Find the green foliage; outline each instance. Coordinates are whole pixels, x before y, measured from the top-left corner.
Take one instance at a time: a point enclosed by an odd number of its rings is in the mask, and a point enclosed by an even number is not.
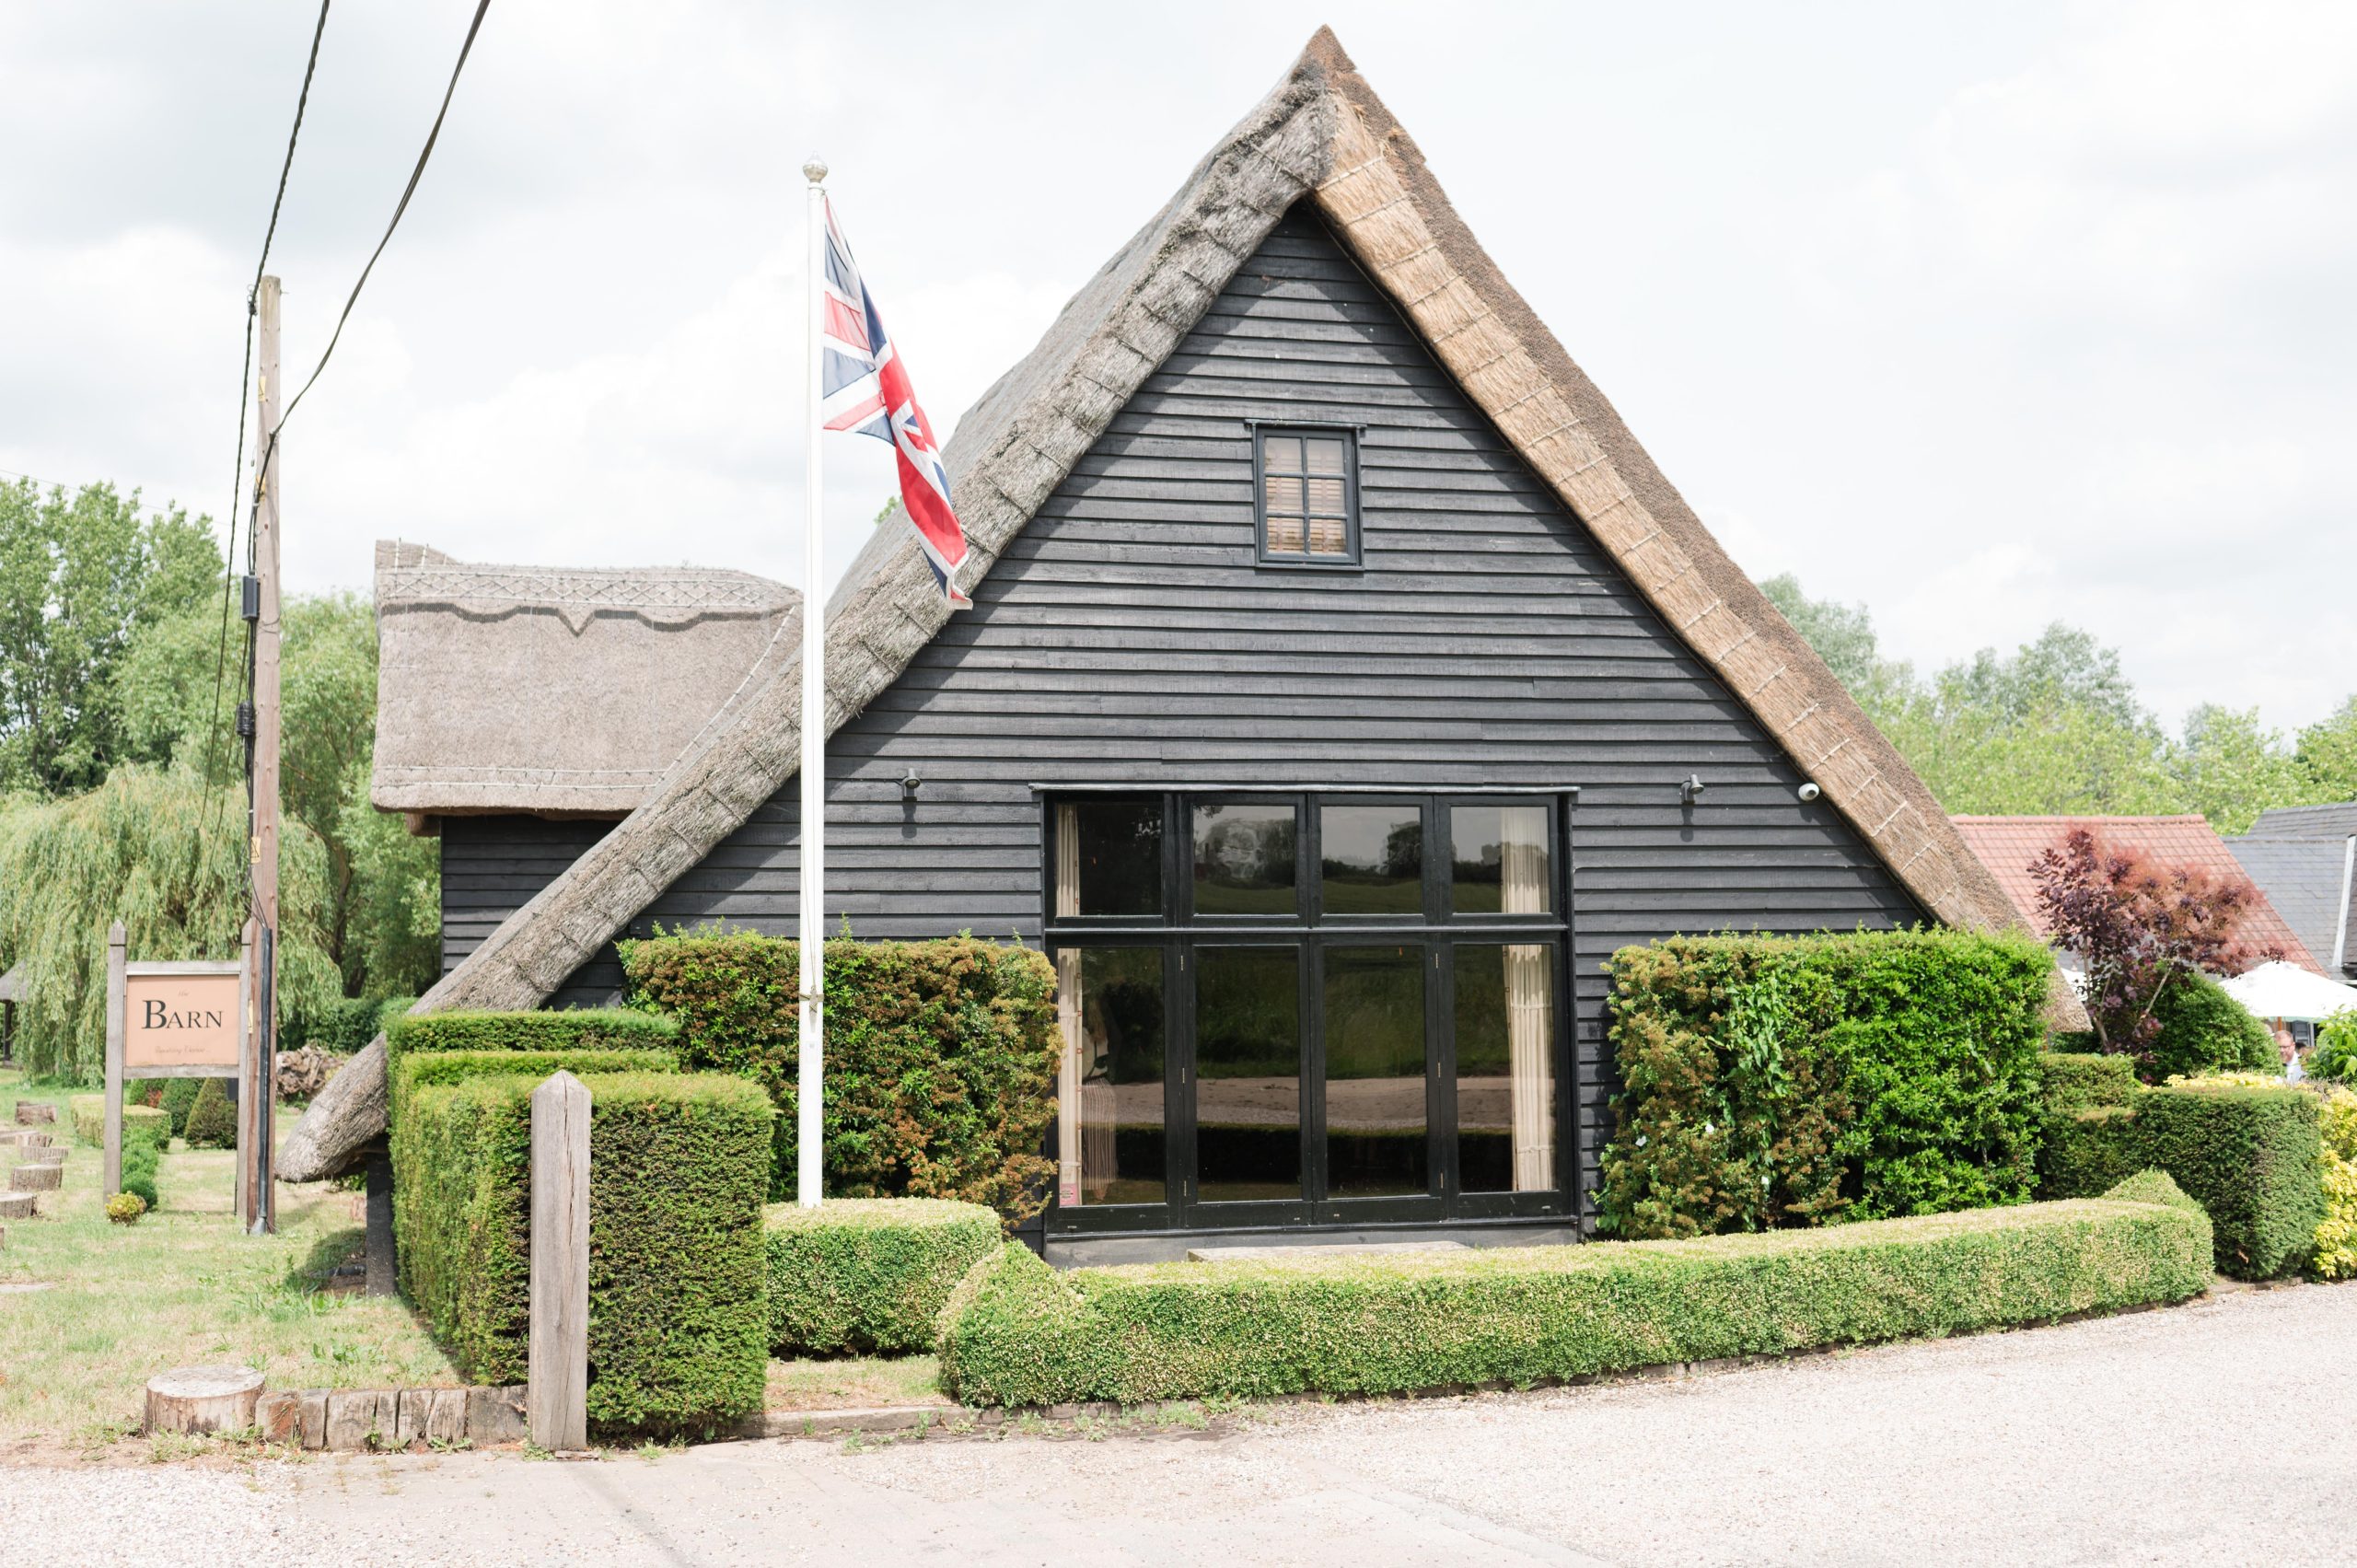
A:
[[[2322,1021],[2317,1028],[2316,1042],[2307,1057],[2306,1071],[2314,1077],[2357,1086],[2357,1009],[2345,1009]]]
[[[2134,1200],[2030,1205],[1805,1230],[1685,1240],[1487,1249],[1462,1254],[1248,1260],[1055,1271],[1013,1244],[978,1263],[943,1310],[939,1342],[944,1386],[968,1404],[1038,1404],[1100,1399],[1131,1402],[1179,1398],[1404,1392],[1453,1385],[1573,1378],[1670,1363],[1958,1332],[2188,1298],[2208,1287],[2210,1246],[2200,1215],[2137,1192]]]
[[[1054,970],[1036,950],[962,937],[925,942],[829,941],[825,952],[828,1028],[825,1092],[825,1160],[830,1191],[850,1197],[940,1197],[983,1203],[1017,1221],[1043,1206],[1053,1165],[1039,1152],[1055,1104]],[[770,1195],[789,1196],[795,1168],[798,952],[795,943],[746,933],[661,936],[619,944],[633,1005],[677,1015],[688,1066],[742,1074],[764,1085],[780,1109]]]
[[[221,1077],[203,1078],[201,1088],[192,1103],[181,1134],[191,1148],[232,1148],[237,1143],[237,1117],[235,1108],[230,1104]]]
[[[2251,710],[2205,705],[2189,714],[2181,737],[2172,738],[2137,698],[2114,650],[2101,647],[2087,633],[2058,623],[2008,656],[1988,648],[1924,679],[1907,665],[1883,658],[1865,608],[1810,599],[1789,575],[1760,585],[1950,811],[1993,814],[2149,814],[2200,811],[2223,833],[2241,833],[2265,807],[2357,799],[2357,695],[2332,715],[2303,730],[2291,748]]]
[[[603,1430],[701,1430],[760,1406],[764,1388],[767,1330],[761,1211],[772,1108],[756,1086],[730,1077],[634,1074],[585,1075],[592,1098],[589,1416]],[[410,1086],[391,1129],[402,1287],[470,1377],[494,1384],[525,1379],[528,1315],[529,1097],[539,1077],[507,1074]],[[443,1069],[412,1057],[404,1071],[429,1075]]]
[[[765,1215],[771,1352],[781,1356],[852,1352],[909,1353],[930,1349],[937,1318],[950,1293],[977,1260],[997,1249],[1003,1233],[997,1214],[981,1205],[928,1199],[834,1199],[811,1211],[791,1203],[772,1205]]]
[[[159,1107],[168,1114],[171,1134],[177,1136],[184,1135],[189,1114],[201,1089],[203,1080],[192,1078],[176,1078],[167,1080]]]
[[[2052,956],[2027,938],[1929,930],[1805,937],[1678,937],[1613,955],[1612,1033],[1621,1081],[1615,1137],[1603,1152],[1602,1225],[1631,1239],[1759,1229],[1974,1207],[2026,1200],[2034,1178],[2038,1051]]]
[[[2100,1107],[2126,1106],[2131,1102],[2139,1086],[2132,1060],[2122,1055],[2089,1052],[2047,1053],[2038,1059],[2043,1080],[2042,1105],[2050,1115],[2068,1115]]]
[[[138,1194],[127,1190],[107,1198],[104,1203],[104,1213],[111,1223],[127,1225],[134,1223],[153,1206]]]
[[[219,601],[224,567],[206,519],[190,520],[179,510],[139,517],[139,494],[119,495],[110,484],[87,485],[69,498],[61,487],[43,494],[29,479],[0,484],[0,791],[47,795],[93,788],[128,754],[119,675],[134,640],[145,630],[177,614]]]
[[[2310,1270],[2323,1279],[2347,1279],[2357,1275],[2357,1092],[2334,1084],[2326,1090],[2319,1108],[2321,1169],[2325,1214],[2316,1230]]]
[[[2206,1211],[2212,1225],[2217,1271],[2237,1278],[2267,1280],[2297,1269],[2308,1261],[2324,1208],[2318,1124],[2314,1098],[2297,1089],[2194,1079],[2156,1088],[2139,1087],[2125,1103],[2054,1114],[2039,1160],[2040,1196],[2062,1199],[2104,1191],[2140,1170],[2163,1170]]]
[[[385,1005],[382,999],[338,996],[327,1000],[313,1013],[290,1016],[282,1024],[279,1044],[281,1050],[295,1050],[310,1044],[341,1054],[351,1054],[366,1047],[380,1029],[380,1015]]]
[[[158,1207],[157,1176],[160,1165],[161,1146],[166,1135],[155,1122],[125,1123],[122,1151],[120,1193],[135,1195],[143,1203],[143,1211]]]
[[[234,958],[249,906],[243,792],[227,788],[207,794],[189,775],[126,765],[85,796],[0,807],[0,955],[19,968],[24,988],[17,1008],[17,1054],[30,1072],[88,1084],[103,1071],[106,943],[110,922],[124,922],[131,957],[142,960]],[[280,998],[285,1012],[313,1010],[343,989],[324,927],[325,861],[319,841],[297,823],[288,823],[281,840]]]
[[[68,1101],[68,1112],[75,1139],[87,1146],[103,1147],[105,1125],[105,1098],[103,1094],[72,1096]],[[137,1131],[156,1130],[169,1137],[169,1116],[165,1110],[134,1103],[127,1093],[122,1109],[122,1123],[126,1141]]]
[[[2270,1030],[2209,975],[2195,970],[2174,975],[2160,993],[2153,1011],[2160,1028],[2142,1073],[2150,1081],[2162,1082],[2172,1076],[2239,1070],[2281,1072],[2279,1052]]]
[[[624,1009],[575,1009],[559,1011],[456,1011],[401,1016],[386,1023],[389,1062],[397,1063],[412,1054],[456,1051],[589,1051],[608,1050],[668,1050],[681,1042],[680,1028],[672,1019]]]
[[[2200,1217],[2205,1230],[2208,1225],[2207,1214],[2197,1202],[2184,1192],[2165,1172],[2155,1169],[2146,1169],[2123,1180],[2103,1193],[2104,1198],[2116,1202],[2153,1203],[2177,1209]]]
[[[562,1070],[582,1077],[595,1074],[678,1072],[679,1063],[675,1051],[598,1044],[584,1049],[461,1050],[446,1051],[414,1051],[400,1057],[389,1072],[389,1104],[392,1119],[403,1114],[407,1097],[422,1086],[447,1085],[483,1076],[521,1076],[535,1084]]]

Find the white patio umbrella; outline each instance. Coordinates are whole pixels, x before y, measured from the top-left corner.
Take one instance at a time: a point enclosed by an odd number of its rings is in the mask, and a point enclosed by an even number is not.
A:
[[[2357,1009],[2357,989],[2336,982],[2285,960],[2266,962],[2245,973],[2223,981],[2223,987],[2254,1015],[2264,1019],[2318,1021],[2344,1010]]]

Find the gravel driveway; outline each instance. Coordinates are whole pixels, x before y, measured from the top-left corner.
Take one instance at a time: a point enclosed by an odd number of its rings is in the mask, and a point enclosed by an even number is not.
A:
[[[530,1462],[512,1455],[335,1459],[261,1467],[252,1478],[188,1469],[0,1470],[0,1533],[13,1560],[170,1564],[264,1560],[381,1563],[888,1562],[914,1556],[964,1563],[1202,1564],[1668,1563],[2328,1563],[2357,1556],[2345,1504],[2357,1481],[2357,1288],[2308,1287],[2220,1296],[2189,1307],[2040,1330],[1822,1356],[1691,1379],[1449,1400],[1283,1408],[1203,1432],[1082,1440],[935,1440],[853,1452],[817,1443],[737,1444],[587,1463]]]

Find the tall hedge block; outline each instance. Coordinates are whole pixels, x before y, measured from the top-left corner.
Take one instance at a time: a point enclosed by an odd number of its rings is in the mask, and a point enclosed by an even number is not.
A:
[[[463,1051],[575,1051],[612,1050],[667,1050],[677,1044],[678,1026],[672,1020],[640,1011],[622,1009],[575,1009],[552,1011],[458,1011],[394,1017],[385,1021],[389,1065],[411,1054]]]
[[[1630,1238],[1669,1237],[1933,1213],[2026,1201],[2034,1188],[2044,1008],[2052,971],[2051,953],[2027,937],[1942,930],[1834,935],[1679,937],[1616,952],[1611,960],[1611,1030],[1621,1083],[1614,1137],[1602,1155],[1601,1219],[1608,1233]]]
[[[829,1013],[824,1106],[826,1179],[830,1193],[856,1198],[927,1197],[981,1202],[1017,1221],[1044,1206],[1053,1165],[1039,1150],[1053,1111],[1056,1040],[1053,967],[1035,949],[962,937],[922,942],[829,941],[824,953]],[[796,1163],[799,954],[796,943],[747,933],[666,936],[618,944],[633,1005],[675,1015],[686,1066],[746,1074],[764,1086],[778,1108],[770,1196],[791,1197]]]
[[[772,1107],[757,1086],[728,1076],[633,1073],[582,1075],[591,1096],[589,1415],[604,1430],[698,1431],[760,1407],[766,1367],[767,1313],[762,1277],[761,1214]],[[507,1384],[526,1378],[529,1288],[529,1096],[545,1071],[409,1083],[391,1129],[402,1287],[472,1381]]]
[[[1097,1399],[1132,1402],[1190,1397],[1403,1392],[1468,1383],[1570,1378],[1656,1365],[1956,1332],[2188,1298],[2207,1288],[2211,1247],[2206,1222],[2159,1179],[2141,1180],[2107,1201],[2044,1203],[1830,1227],[1684,1240],[1480,1250],[1469,1254],[1248,1260],[1054,1271],[1016,1245],[978,1262],[944,1307],[939,1343],[945,1386],[968,1404],[1042,1404]]]
[[[2042,1196],[2067,1198],[2098,1192],[2131,1173],[2149,1167],[2165,1171],[2211,1217],[2217,1271],[2240,1279],[2266,1279],[2294,1272],[2309,1260],[2325,1208],[2317,1109],[2314,1097],[2292,1087],[2189,1085],[2138,1089],[2130,1101],[2060,1114],[2050,1121],[2040,1165]]]
[[[905,1353],[930,1348],[939,1312],[956,1285],[976,1261],[997,1249],[1003,1235],[998,1214],[981,1205],[944,1200],[838,1199],[812,1210],[784,1202],[767,1210],[766,1238],[772,1351],[780,1355],[859,1352]]]

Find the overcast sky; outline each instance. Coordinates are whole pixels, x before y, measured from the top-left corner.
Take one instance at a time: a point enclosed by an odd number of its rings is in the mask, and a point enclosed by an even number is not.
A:
[[[2357,685],[2357,5],[1529,5],[844,6],[496,0],[424,182],[321,382],[285,433],[285,568],[292,587],[366,587],[373,540],[400,535],[472,559],[597,565],[688,561],[799,577],[800,162],[822,152],[844,225],[930,411],[949,424],[1330,19],[1485,244],[1742,563],[1870,607],[1889,650],[1931,666],[2069,619],[2119,646],[2145,697],[2173,721],[2198,702],[2257,706],[2286,728],[2320,717]],[[0,0],[0,469],[72,484],[102,478],[218,517],[230,495],[243,309],[315,14],[308,0],[62,6]],[[472,9],[469,0],[347,0],[331,14],[271,267],[285,280],[287,376],[307,375],[407,175]],[[830,576],[893,484],[886,447],[841,438],[829,448]]]

